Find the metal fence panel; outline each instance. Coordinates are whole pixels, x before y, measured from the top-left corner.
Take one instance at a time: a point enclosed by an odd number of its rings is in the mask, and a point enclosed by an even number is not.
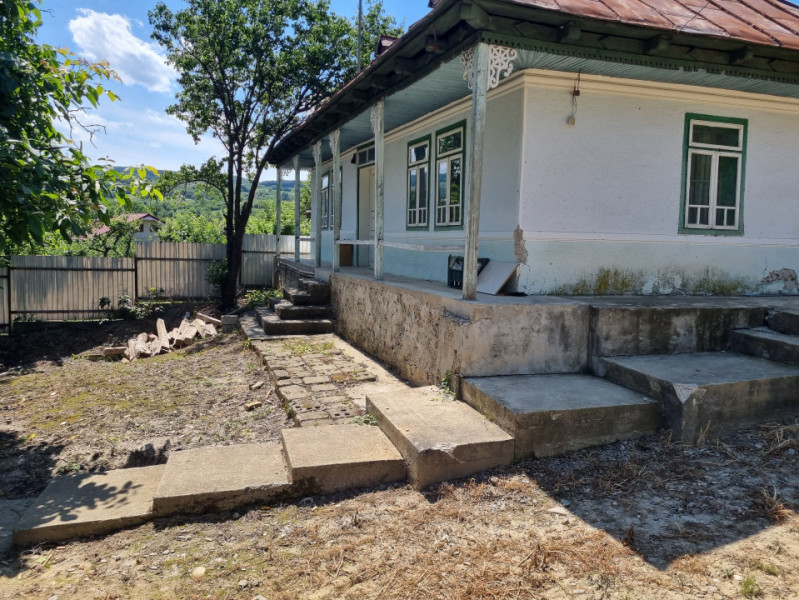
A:
[[[140,242],[136,244],[137,293],[140,298],[150,296],[156,293],[178,298],[201,298],[213,296],[215,291],[213,286],[207,282],[206,273],[212,262],[225,259],[225,246],[221,244],[154,242]]]
[[[7,281],[9,286],[9,316],[11,320],[30,318],[53,320],[96,318],[103,315],[105,311],[99,307],[101,298],[108,298],[112,307],[117,306],[119,296],[135,294],[135,267],[133,258],[113,258],[46,256],[13,256]]]

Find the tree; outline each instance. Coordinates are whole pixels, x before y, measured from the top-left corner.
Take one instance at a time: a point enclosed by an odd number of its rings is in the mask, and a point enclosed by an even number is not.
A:
[[[348,19],[332,15],[327,0],[187,0],[185,9],[173,13],[163,2],[149,13],[154,38],[166,49],[168,60],[178,71],[181,89],[167,112],[186,122],[188,131],[196,141],[208,131],[221,141],[226,151],[225,223],[228,275],[221,288],[223,305],[229,307],[235,303],[237,278],[241,265],[241,245],[263,171],[267,166],[267,158],[275,145],[299,120],[345,82],[354,71],[355,53],[342,51],[338,41],[346,42],[345,48],[352,48],[353,30]],[[252,183],[245,193],[242,184],[246,176]]]
[[[129,206],[131,192],[147,197],[153,190],[145,180],[147,168],[133,170],[125,174],[105,164],[92,164],[79,145],[58,130],[55,124],[59,121],[71,130],[79,127],[93,134],[97,129],[82,123],[85,101],[95,107],[103,95],[114,101],[117,97],[98,82],[117,78],[106,61],[91,63],[75,57],[68,51],[34,43],[34,36],[41,23],[41,14],[34,2],[23,0],[3,0],[0,4],[0,255],[7,254],[12,247],[32,241],[41,244],[47,231],[58,231],[65,240],[84,232],[94,218],[109,225],[108,207],[112,199]]]

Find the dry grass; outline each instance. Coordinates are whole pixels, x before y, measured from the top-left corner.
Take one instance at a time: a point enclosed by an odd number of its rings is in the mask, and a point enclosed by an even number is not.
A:
[[[766,488],[761,488],[753,494],[752,499],[755,513],[766,518],[775,523],[784,523],[794,517],[794,512],[788,508],[779,496],[775,487],[770,490]]]
[[[766,425],[761,428],[761,436],[767,444],[767,452],[770,454],[777,454],[789,449],[799,450],[799,420],[793,424],[789,425]]]

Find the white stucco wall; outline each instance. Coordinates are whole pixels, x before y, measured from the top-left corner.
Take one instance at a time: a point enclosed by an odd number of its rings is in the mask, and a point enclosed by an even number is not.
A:
[[[598,271],[606,268],[629,272],[641,283],[636,291],[667,292],[707,276],[719,281],[746,280],[751,287],[771,271],[784,268],[799,270],[799,171],[794,164],[799,152],[799,101],[683,86],[583,76],[574,126],[568,124],[575,75],[525,71],[524,128],[520,221],[528,257],[520,272],[520,287],[531,294],[566,289],[581,281],[590,283]],[[685,113],[697,113],[748,120],[742,236],[679,234]]]

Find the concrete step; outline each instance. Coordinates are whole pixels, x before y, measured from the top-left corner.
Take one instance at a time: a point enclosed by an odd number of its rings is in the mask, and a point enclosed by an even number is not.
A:
[[[675,439],[693,443],[702,435],[717,435],[772,419],[781,419],[799,415],[799,368],[731,352],[713,352],[676,355],[649,355],[603,358],[607,379],[662,402],[664,428],[671,429]]]
[[[316,282],[305,284],[305,289],[301,288],[288,288],[283,290],[284,298],[295,305],[323,305],[329,303],[330,299],[329,285]],[[305,282],[311,280],[301,280]]]
[[[222,510],[228,510],[257,502],[268,502],[289,495],[291,482],[282,457],[280,443],[273,443],[207,447],[175,452],[169,456],[164,473],[153,500],[153,511],[159,515],[179,513],[201,513]]]
[[[281,432],[283,448],[295,491],[301,495],[326,494],[357,488],[371,487],[405,479],[405,465],[400,454],[385,435],[376,426],[348,424],[285,429]]]
[[[319,319],[287,320],[281,319],[274,313],[265,309],[255,310],[259,321],[266,335],[306,335],[313,334],[330,333],[334,331],[334,321],[327,319]]]
[[[273,305],[273,310],[278,317],[283,320],[325,319],[332,319],[334,315],[332,308],[328,305],[300,305],[296,306],[285,300],[284,300]]]
[[[766,327],[761,328],[738,330],[732,332],[730,349],[737,352],[765,359],[793,365],[799,365],[799,336],[781,333]]]
[[[791,335],[799,335],[799,311],[783,310],[776,310],[767,317],[768,328],[781,333]]]
[[[466,404],[443,394],[438,388],[427,387],[380,393],[367,393],[367,411],[376,417],[380,427],[401,453],[406,462],[410,481],[419,490],[437,482],[466,476],[500,465],[510,464],[513,460],[514,449],[512,437]]]
[[[13,537],[15,545],[28,545],[106,533],[141,524],[153,518],[153,499],[166,465],[114,470],[98,474],[86,474],[56,477],[30,506],[16,525]]]
[[[582,448],[638,437],[656,432],[660,424],[660,403],[641,394],[590,375],[526,375],[466,378],[461,380],[460,391],[464,400],[514,437],[514,459],[550,456]]]

